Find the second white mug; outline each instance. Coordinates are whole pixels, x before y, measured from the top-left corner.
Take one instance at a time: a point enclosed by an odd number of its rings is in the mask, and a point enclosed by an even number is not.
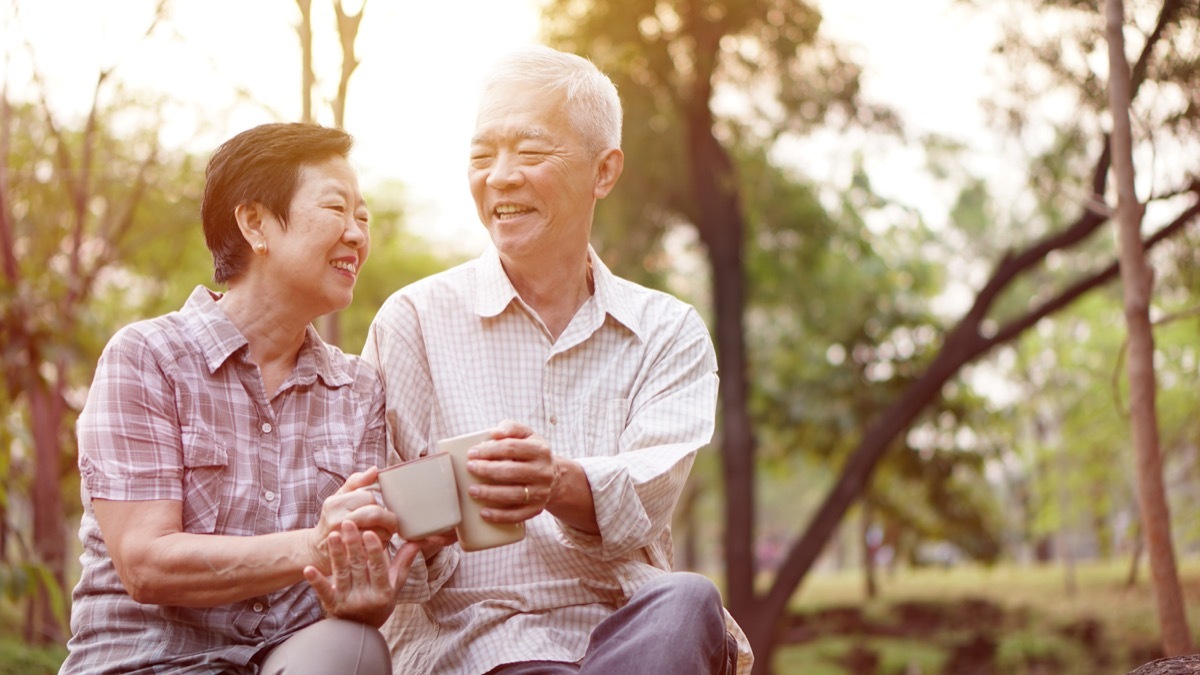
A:
[[[480,431],[442,440],[437,443],[439,451],[446,453],[451,459],[457,485],[459,506],[462,518],[456,530],[462,549],[467,552],[482,550],[517,542],[525,537],[524,523],[500,524],[485,521],[480,514],[483,505],[468,494],[468,486],[481,482],[477,477],[467,471],[467,453],[470,448],[491,438],[491,431]]]

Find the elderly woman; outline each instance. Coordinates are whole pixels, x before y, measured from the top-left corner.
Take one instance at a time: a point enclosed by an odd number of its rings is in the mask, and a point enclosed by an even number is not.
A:
[[[391,610],[390,597],[376,589],[402,583],[418,548],[406,543],[393,559],[389,580],[382,543],[396,530],[396,519],[365,490],[385,460],[384,392],[372,368],[322,341],[309,323],[316,317],[347,307],[369,250],[368,212],[348,157],[353,139],[340,130],[302,124],[268,124],[245,131],[224,143],[209,161],[201,218],[222,294],[198,286],[180,311],[124,327],[106,346],[78,426],[84,512],[80,529],[82,576],[73,596],[71,641],[62,673],[280,673],[385,673],[391,670],[387,648],[377,629]]]

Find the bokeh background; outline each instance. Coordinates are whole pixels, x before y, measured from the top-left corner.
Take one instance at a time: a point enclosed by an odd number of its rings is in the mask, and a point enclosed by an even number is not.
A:
[[[1105,4],[1072,0],[450,0],[435,3],[392,0],[4,0],[0,16],[0,673],[54,672],[64,653],[70,590],[78,573],[79,485],[73,427],[102,345],[129,321],[176,309],[212,272],[197,218],[204,163],[221,140],[258,123],[302,119],[343,126],[358,139],[353,159],[373,213],[373,251],[351,307],[317,325],[325,337],[358,353],[373,313],[391,291],[479,253],[487,243],[466,188],[465,167],[480,78],[492,58],[522,44],[543,43],[588,56],[614,78],[625,102],[626,173],[598,214],[593,244],[615,271],[693,302],[707,318],[720,354],[722,381],[719,434],[699,458],[675,525],[677,566],[711,576],[754,641],[763,673],[1120,673],[1173,650],[1163,639],[1175,626],[1194,639],[1200,586],[1200,452],[1196,218],[1200,205],[1200,0],[1125,0],[1122,32],[1133,97],[1128,113],[1110,106]],[[1109,135],[1126,113],[1132,124],[1133,186],[1145,209],[1138,227],[1153,274],[1149,303],[1159,467],[1154,468],[1168,511],[1143,520],[1126,366],[1139,355],[1128,348]],[[1174,584],[1163,585],[1162,536],[1145,536],[1163,532]]]

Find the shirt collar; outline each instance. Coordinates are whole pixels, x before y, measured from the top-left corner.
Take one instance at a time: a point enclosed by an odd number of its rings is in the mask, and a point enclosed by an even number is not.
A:
[[[642,323],[639,315],[635,310],[629,282],[619,278],[612,273],[589,245],[589,252],[595,289],[594,297],[600,310],[606,313],[637,336],[639,340],[645,341],[646,337],[643,333]]]
[[[588,252],[591,263],[594,283],[594,293],[592,298],[598,310],[611,317],[643,340],[641,321],[633,306],[631,294],[626,282],[613,275],[600,259],[593,248],[589,245]],[[494,317],[503,312],[519,296],[504,270],[495,245],[489,245],[477,262],[477,287],[474,312],[481,317]]]
[[[214,373],[232,356],[248,346],[247,340],[219,306],[215,303],[222,295],[203,286],[197,286],[190,295],[182,310],[184,318],[203,354],[210,373]],[[354,380],[341,364],[331,359],[326,346],[310,324],[306,329],[305,337],[299,352],[294,376],[299,384],[310,384],[319,376],[328,386],[335,387],[351,384]]]

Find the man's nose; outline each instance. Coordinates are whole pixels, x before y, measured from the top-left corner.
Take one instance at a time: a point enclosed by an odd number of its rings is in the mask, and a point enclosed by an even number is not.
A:
[[[498,154],[494,163],[489,172],[487,182],[488,186],[497,189],[508,188],[520,184],[523,180],[519,159],[516,153],[503,152]]]

